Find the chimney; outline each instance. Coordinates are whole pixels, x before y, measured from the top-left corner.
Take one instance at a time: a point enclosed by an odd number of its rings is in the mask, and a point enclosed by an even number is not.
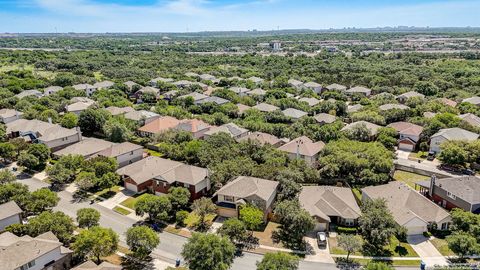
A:
[[[51,124],[52,124],[52,118],[50,117],[48,117],[48,123]]]
[[[296,154],[296,158],[299,159],[300,157],[300,148],[299,150],[300,146],[299,142],[297,142]]]
[[[434,188],[436,180],[436,176],[433,174],[431,177],[430,181],[430,185],[429,192],[428,192],[430,199],[433,196]]]
[[[78,136],[79,141],[82,141],[82,135],[80,127],[77,126],[76,129]]]

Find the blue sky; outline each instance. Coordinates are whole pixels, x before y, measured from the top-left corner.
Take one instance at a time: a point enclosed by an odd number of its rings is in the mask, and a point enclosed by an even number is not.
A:
[[[480,26],[479,12],[480,0],[398,0],[349,0],[229,0],[0,0],[0,32],[169,32],[237,30],[247,30],[256,29],[260,30],[285,29],[321,29],[351,27],[415,26]]]

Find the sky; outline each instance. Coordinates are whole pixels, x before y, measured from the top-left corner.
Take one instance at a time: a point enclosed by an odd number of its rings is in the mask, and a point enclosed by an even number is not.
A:
[[[360,28],[395,26],[463,27],[467,26],[480,27],[480,0],[328,0],[153,0],[0,0],[0,32],[22,33],[47,32],[90,32],[94,33],[115,32],[192,32],[203,31],[301,29],[323,29],[353,27]]]

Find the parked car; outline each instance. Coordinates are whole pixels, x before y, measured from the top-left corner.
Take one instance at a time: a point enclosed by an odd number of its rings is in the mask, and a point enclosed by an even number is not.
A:
[[[474,170],[468,169],[464,169],[463,168],[462,173],[466,175],[470,175],[474,176],[476,174]]]
[[[317,235],[316,235],[318,247],[321,247],[326,248],[327,244],[327,240],[326,233],[324,232],[317,232]]]
[[[436,155],[435,152],[431,151],[430,151],[427,156],[427,160],[432,161],[434,160]]]

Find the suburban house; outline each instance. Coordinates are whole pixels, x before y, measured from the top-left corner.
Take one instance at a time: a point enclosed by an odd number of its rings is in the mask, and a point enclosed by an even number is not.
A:
[[[279,150],[287,153],[290,159],[301,159],[305,160],[308,164],[312,165],[317,161],[319,153],[326,145],[322,141],[314,142],[306,136],[302,136],[291,141],[278,148]]]
[[[463,121],[475,127],[480,127],[480,117],[477,116],[471,113],[465,113],[467,114],[462,114],[458,116],[463,120],[461,121]]]
[[[4,231],[7,226],[14,224],[22,224],[22,212],[21,208],[17,205],[15,201],[9,201],[0,205],[0,232]]]
[[[48,232],[41,234],[34,238],[27,235],[19,237],[9,232],[0,233],[0,262],[2,262],[0,269],[11,270],[62,270],[71,269],[72,251],[64,246],[52,232]]]
[[[120,270],[123,268],[120,266],[109,263],[105,261],[98,265],[93,262],[94,261],[89,260],[71,269],[72,270]]]
[[[251,133],[237,140],[240,142],[243,141],[249,141],[249,140],[258,142],[261,146],[262,145],[268,144],[273,146],[274,147],[278,147],[284,144],[284,140],[280,139],[273,135],[256,131],[256,132]]]
[[[356,86],[356,87],[351,88],[345,91],[346,94],[351,95],[358,94],[363,95],[367,97],[371,95],[372,91],[371,89],[364,87],[360,86]]]
[[[85,110],[86,110],[95,104],[95,101],[91,100],[86,100],[84,101],[78,101],[68,105],[65,108],[67,112],[73,113],[78,116],[79,115]]]
[[[357,127],[365,126],[369,131],[371,136],[374,137],[378,134],[378,130],[382,127],[381,126],[365,121],[356,121],[358,122],[354,122],[347,125],[342,128],[341,131],[348,131],[354,128],[359,128]]]
[[[75,90],[84,91],[87,96],[91,96],[97,89],[98,88],[94,86],[89,84],[77,84],[72,86]]]
[[[253,77],[248,77],[250,78],[246,79],[258,85],[259,84],[263,83],[264,81],[264,79],[258,77],[252,76]]]
[[[13,109],[0,109],[0,123],[6,124],[16,120],[20,119],[23,114],[22,112],[17,111]]]
[[[320,113],[316,115],[315,114],[314,118],[320,125],[329,124],[330,124],[336,121],[336,116],[329,114],[324,113]]]
[[[232,87],[230,88],[229,89],[229,90],[242,97],[242,96],[246,96],[248,92],[252,91],[251,90],[247,88],[241,87]]]
[[[398,110],[404,110],[411,109],[407,106],[402,104],[385,104],[380,106],[379,105],[379,110],[382,111],[386,111],[395,109]]]
[[[271,112],[281,109],[278,107],[270,104],[264,103],[260,103],[252,107],[253,108],[258,110],[262,112]]]
[[[128,112],[124,114],[124,118],[127,119],[134,121],[141,124],[142,125],[149,123],[155,119],[160,117],[159,114],[149,111],[144,110],[140,110],[138,111],[134,110]]]
[[[222,133],[220,132],[226,133],[231,137],[235,139],[239,139],[249,134],[249,130],[248,130],[244,128],[240,127],[233,123],[226,123],[228,124],[223,124],[225,125],[211,127],[210,130],[209,130],[204,133],[204,137],[207,138],[215,134]]]
[[[370,199],[385,199],[386,203],[396,222],[401,226],[406,227],[408,235],[415,235],[422,234],[430,229],[435,224],[438,230],[448,230],[451,220],[451,216],[447,211],[407,185],[399,181],[393,181],[387,184],[376,186],[370,186],[362,189],[362,201]]]
[[[438,132],[431,136],[430,141],[430,151],[437,153],[437,154],[441,152],[441,148],[440,147],[443,142],[448,141],[473,141],[479,138],[479,134],[474,133],[460,128],[449,128],[445,129],[440,129]]]
[[[294,108],[288,108],[282,111],[282,113],[286,116],[291,118],[295,120],[300,119],[300,118],[308,115],[308,113]]]
[[[97,82],[93,85],[95,88],[99,90],[104,89],[109,89],[107,88],[113,87],[114,83],[115,82],[113,82],[106,80],[105,81]]]
[[[225,217],[238,217],[239,209],[242,205],[251,204],[256,206],[264,212],[264,220],[267,220],[268,214],[272,212],[273,205],[277,192],[278,182],[259,178],[244,176],[239,176],[234,180],[229,182],[217,191],[213,196],[217,198],[216,202],[219,215]]]
[[[405,103],[408,99],[416,97],[419,98],[423,99],[425,97],[424,95],[414,91],[411,91],[398,95],[396,99],[401,103]]]
[[[59,125],[37,120],[18,119],[7,124],[7,136],[11,138],[22,137],[28,141],[34,143],[42,143],[54,151],[75,143],[81,141],[82,137],[81,132],[79,128],[71,129],[64,128]]]
[[[300,98],[299,101],[304,102],[305,102],[310,106],[312,107],[320,103],[320,100],[319,100],[315,98],[311,98],[303,97],[304,98]]]
[[[197,102],[203,99],[208,98],[208,96],[201,93],[195,92],[193,92],[186,95],[180,96],[179,95],[178,99],[184,99],[190,97],[192,98],[194,103],[197,104]]]
[[[222,105],[231,102],[228,100],[220,97],[214,96],[209,96],[205,97],[207,98],[201,99],[195,102],[196,105],[198,105],[206,103],[214,103],[218,105]]]
[[[158,118],[157,118],[146,124],[138,129],[140,136],[145,137],[150,137],[154,135],[155,134],[164,132],[173,128],[177,127],[181,121],[173,117],[167,116],[163,116]]]
[[[188,132],[191,133],[194,138],[199,139],[204,137],[204,134],[212,128],[212,126],[206,123],[201,120],[195,119],[185,119],[187,120],[182,120],[175,128],[175,129]]]
[[[96,153],[94,156],[100,156],[112,158],[116,158],[119,168],[120,168],[138,161],[143,158],[143,146],[139,145],[128,142],[122,142],[124,143],[114,144]]]
[[[211,189],[208,169],[189,165],[183,163],[154,156],[150,156],[145,158],[117,170],[117,174],[121,175],[125,185],[125,188],[136,193],[146,192],[148,191],[158,195],[167,194],[170,187],[178,186],[187,188],[190,191],[192,200],[200,198]]]
[[[162,94],[162,95],[165,100],[171,100],[176,97],[179,93],[179,91],[177,90],[172,90],[168,91]]]
[[[334,83],[335,84],[331,84],[325,87],[328,91],[334,91],[343,92],[347,90],[347,87],[346,86]]]
[[[156,88],[149,86],[145,87],[143,87],[141,88],[132,95],[137,99],[137,103],[141,103],[142,101],[142,96],[145,94],[151,94],[157,98],[160,94],[160,90]]]
[[[166,83],[170,83],[174,82],[174,80],[170,78],[166,78],[159,77],[155,78],[149,81],[149,83],[152,87],[156,87],[158,86],[158,82]]]
[[[121,115],[130,112],[135,111],[134,108],[130,107],[131,106],[121,107],[111,106],[104,109],[107,111],[113,116]]]
[[[420,192],[444,208],[450,210],[454,208],[459,208],[476,214],[480,214],[480,177],[468,176],[438,179],[433,175],[430,180],[417,182],[416,186],[420,188]]]
[[[462,103],[468,103],[478,106],[480,106],[480,97],[476,96],[473,96],[475,97],[467,98],[462,100]]]
[[[303,84],[303,88],[311,90],[316,93],[321,93],[322,89],[322,85],[319,84],[315,82],[308,82]]]
[[[137,83],[132,81],[127,81],[123,83],[128,89],[130,91],[132,91],[135,86],[141,87],[142,86]]]
[[[301,205],[316,221],[315,231],[328,231],[330,228],[330,224],[334,224],[342,226],[355,226],[359,217],[361,216],[361,211],[350,188],[331,186],[304,186],[299,196],[299,201]]]
[[[236,105],[238,109],[238,114],[241,115],[246,111],[252,108],[251,106],[250,108],[250,106],[239,103],[237,104]]]
[[[418,125],[407,122],[395,122],[386,126],[396,130],[399,136],[398,143],[398,149],[409,151],[413,151],[420,139],[420,136],[423,130],[423,127]]]
[[[354,113],[360,111],[364,106],[360,104],[357,104],[353,105],[348,105],[347,109],[347,113]]]
[[[33,89],[29,90],[25,90],[14,96],[15,97],[19,99],[21,99],[28,96],[33,96],[39,98],[43,95],[43,93],[37,90]]]
[[[50,86],[44,89],[44,93],[42,93],[46,96],[48,96],[57,92],[63,90],[63,87],[57,86]]]
[[[260,88],[257,88],[252,90],[248,92],[247,91],[247,95],[252,96],[262,96],[266,95],[267,91],[264,90]]]
[[[295,79],[290,79],[289,78],[288,83],[291,87],[298,89],[301,89],[303,86],[303,82]]]
[[[437,101],[443,104],[451,107],[455,107],[457,106],[457,102],[453,100],[447,98],[441,97],[443,98],[438,98],[434,100]]]
[[[114,143],[100,139],[94,138],[85,137],[81,141],[74,144],[68,146],[60,150],[53,153],[53,156],[60,157],[70,155],[79,155],[87,159],[88,158],[103,150],[108,148],[114,145]]]

